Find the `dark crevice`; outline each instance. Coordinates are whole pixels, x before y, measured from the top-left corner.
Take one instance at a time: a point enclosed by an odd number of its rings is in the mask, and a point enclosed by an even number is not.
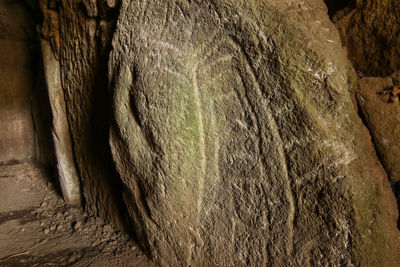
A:
[[[400,231],[400,181],[397,182],[393,183],[392,184],[392,189],[394,193],[397,200],[397,202],[399,213],[399,218],[397,222],[397,226]]]
[[[347,7],[351,7],[355,6],[356,2],[355,0],[324,0],[325,3],[328,8],[328,14],[331,19],[332,19],[335,14],[339,11]]]
[[[95,79],[93,89],[92,98],[94,99],[92,109],[92,114],[91,121],[93,122],[90,134],[92,142],[90,147],[95,154],[100,156],[93,156],[99,162],[103,162],[102,171],[106,174],[101,176],[104,180],[98,182],[106,185],[109,189],[112,197],[110,200],[114,202],[114,207],[118,210],[114,211],[120,224],[119,227],[128,232],[132,235],[132,227],[130,224],[128,208],[121,193],[123,191],[124,185],[114,163],[111,150],[109,143],[109,131],[112,120],[112,91],[109,87],[108,76],[109,71],[108,66],[109,55],[111,50],[111,41],[116,25],[115,19],[119,16],[119,3],[115,8],[102,10],[104,3],[99,5],[100,17],[97,17],[97,29],[100,30],[101,21],[108,24],[108,31],[104,32],[104,40],[99,35],[96,41],[97,57],[95,61],[94,75]],[[110,220],[113,218],[106,218]]]

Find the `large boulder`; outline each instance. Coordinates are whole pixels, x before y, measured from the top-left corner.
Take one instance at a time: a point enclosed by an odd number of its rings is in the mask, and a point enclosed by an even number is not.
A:
[[[397,212],[395,200],[385,173],[377,158],[368,133],[355,111],[350,95],[355,79],[341,45],[339,36],[329,19],[323,2],[318,0],[293,2],[276,0],[250,1],[190,1],[122,0],[109,62],[109,77],[113,98],[114,122],[111,128],[110,141],[114,160],[126,188],[123,195],[138,238],[145,251],[161,266],[233,266],[256,265],[268,266],[315,265],[331,265],[392,266],[399,262],[399,233],[396,227]]]

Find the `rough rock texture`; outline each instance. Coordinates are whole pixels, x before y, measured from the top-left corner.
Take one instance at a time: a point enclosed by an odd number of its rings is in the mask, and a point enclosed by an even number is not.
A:
[[[400,69],[400,25],[399,20],[400,8],[400,4],[398,0],[355,0],[355,8],[351,7],[339,12],[335,15],[334,20],[342,38],[344,45],[348,48],[349,57],[353,63],[355,68],[368,76],[387,76]]]
[[[113,92],[114,124],[111,129],[110,142],[115,163],[126,187],[124,197],[139,240],[146,251],[159,264],[165,266],[231,266],[260,265],[264,266],[319,265],[393,266],[399,262],[399,233],[396,227],[397,209],[386,175],[376,156],[367,131],[354,110],[349,92],[355,82],[337,33],[327,14],[326,6],[320,0],[306,1],[187,1],[123,0],[112,45],[109,69],[110,86]],[[71,85],[72,76],[64,81]]]
[[[114,14],[116,6],[112,1],[101,1],[101,7],[97,7],[98,17],[89,17],[82,0],[42,1],[41,3],[41,8],[43,15],[43,23],[41,29],[41,36],[50,43],[54,57],[59,60],[60,67],[61,84],[65,97],[67,117],[71,136],[75,162],[82,185],[84,203],[88,212],[93,215],[98,215],[122,228],[126,228],[124,216],[124,205],[121,194],[123,190],[121,183],[113,165],[108,142],[108,108],[107,77],[105,71],[106,50],[109,44],[108,37],[113,24],[112,18]],[[52,63],[44,62],[45,66]]]
[[[46,84],[52,116],[52,138],[54,146],[54,152],[56,160],[58,179],[64,200],[69,204],[79,206],[81,206],[81,186],[75,164],[74,156],[72,148],[72,143],[67,118],[65,100],[65,96],[61,86],[60,73],[60,66],[59,62],[55,57],[52,51],[50,42],[42,38],[41,43],[41,48],[44,65],[43,67]]]
[[[20,161],[34,158],[36,153],[35,148],[35,133],[31,110],[31,98],[34,81],[32,67],[32,40],[33,36],[32,17],[28,10],[23,4],[6,1],[0,1],[0,162],[7,162],[15,160]]]
[[[392,77],[381,78],[377,77],[369,77],[360,79],[359,84],[359,91],[357,94],[357,99],[363,119],[372,136],[374,144],[380,159],[388,175],[397,199],[399,211],[400,211],[400,166],[398,162],[400,158],[400,147],[399,143],[400,129],[400,97],[399,99],[400,72],[396,72]],[[400,230],[400,217],[397,224]]]
[[[389,176],[394,183],[400,181],[400,166],[398,162],[400,158],[400,145],[399,141],[400,131],[400,106],[399,99],[392,95],[394,83],[392,77],[383,78],[374,77],[360,78],[359,85],[360,89],[357,96],[363,117],[372,136],[380,158]]]

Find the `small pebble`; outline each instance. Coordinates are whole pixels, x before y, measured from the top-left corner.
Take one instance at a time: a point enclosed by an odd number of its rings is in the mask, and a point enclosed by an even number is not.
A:
[[[45,228],[43,231],[44,234],[47,234],[51,231],[47,228]]]

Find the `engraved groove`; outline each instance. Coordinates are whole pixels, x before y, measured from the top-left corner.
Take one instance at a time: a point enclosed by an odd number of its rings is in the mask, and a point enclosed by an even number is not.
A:
[[[169,6],[169,2],[166,1],[165,4],[163,14],[163,28],[165,29],[167,27],[168,17]]]
[[[268,122],[270,123],[272,134],[276,141],[276,145],[278,150],[279,160],[281,167],[283,177],[286,183],[285,188],[285,192],[287,199],[289,203],[289,210],[287,218],[288,238],[289,238],[288,242],[286,246],[286,250],[287,256],[292,255],[293,245],[294,224],[295,210],[295,202],[290,180],[288,172],[286,155],[283,146],[283,142],[276,122],[268,105],[264,105],[266,112]],[[255,73],[255,71],[251,64],[247,54],[243,49],[243,48],[235,39],[231,37],[230,40],[241,50],[239,50],[245,64],[248,73],[256,86],[257,93],[262,101],[264,96],[261,90],[262,87]],[[263,139],[263,135],[260,135],[261,139]]]
[[[218,34],[219,30],[215,30],[208,39],[207,41],[197,46],[194,50],[194,54],[197,55],[198,53],[203,54],[204,52],[205,51],[201,51],[210,47],[212,43],[215,43],[216,38]],[[203,60],[202,60],[203,62],[206,58],[208,53],[202,56]],[[211,47],[214,47],[218,44],[215,44]],[[210,49],[209,53],[211,53],[213,51]]]
[[[175,3],[178,8],[180,15],[184,18],[186,18],[185,11],[184,13],[183,9],[181,5],[184,3],[177,1],[179,2],[175,2]]]
[[[124,66],[118,71],[119,75],[115,82],[116,85],[115,88],[119,88],[114,95],[114,103],[126,103],[125,105],[121,105],[125,111],[122,114],[128,114],[133,117],[132,120],[135,121],[136,128],[140,128],[140,120],[138,121],[135,113],[129,112],[129,103],[131,100],[129,96],[129,91],[130,87],[125,85],[132,84],[134,79],[134,73],[129,69],[128,64],[125,62]],[[143,190],[141,186],[139,175],[135,172],[127,176],[134,178],[132,179],[123,179],[123,181],[129,188],[133,189],[134,196],[141,210],[143,215],[148,221],[152,223],[158,227],[157,223],[154,220],[151,215],[151,213],[146,201],[143,195]],[[118,129],[118,139],[122,140],[126,143],[124,132],[128,132],[126,124],[122,122],[127,118],[121,117],[121,112],[117,112],[116,119],[119,125],[125,125],[122,129]],[[113,145],[117,145],[119,151],[126,151],[125,154],[130,155],[130,159],[135,159],[128,147],[121,145],[118,141]],[[130,161],[126,160],[127,161],[123,165],[130,166]],[[136,170],[138,168],[129,168],[132,170]],[[143,133],[142,133],[141,137],[144,138]],[[124,160],[124,157],[120,158],[120,159]]]
[[[198,122],[199,141],[198,150],[200,161],[200,170],[198,183],[197,216],[200,217],[203,201],[203,195],[209,192],[204,189],[210,175],[206,173],[210,168],[215,168],[216,179],[221,179],[219,166],[220,146],[218,136],[212,132],[208,135],[208,127],[216,131],[219,113],[214,110],[216,102],[212,100],[208,103],[208,92],[202,89],[212,90],[211,84],[216,80],[224,78],[224,74],[231,72],[223,61],[235,61],[235,66],[230,74],[236,77],[244,88],[233,86],[232,92],[237,97],[242,109],[246,110],[246,126],[251,121],[252,125],[248,127],[252,141],[256,145],[255,152],[260,170],[260,179],[259,183],[266,199],[268,195],[268,184],[264,179],[269,166],[265,144],[271,144],[279,157],[277,161],[278,171],[282,175],[284,191],[273,183],[273,193],[282,190],[286,195],[285,205],[289,204],[286,225],[288,229],[287,238],[290,240],[286,244],[286,255],[292,254],[293,244],[295,209],[295,200],[288,171],[288,159],[283,145],[282,138],[278,125],[266,100],[265,91],[255,67],[254,60],[250,58],[242,44],[230,36],[222,35],[220,30],[215,30],[206,41],[194,48],[196,58],[198,52],[202,58],[198,60],[196,65],[191,71],[187,78],[192,80],[194,99]],[[173,20],[181,13],[188,20],[192,20],[175,1],[168,1],[163,8],[164,13],[160,12],[163,17],[160,18],[164,26],[161,33],[173,31],[173,26],[178,23]],[[180,55],[187,55],[182,47],[182,43],[177,45],[183,52],[171,44],[160,41],[147,40],[147,44],[153,45]],[[137,183],[134,188],[140,191],[134,193],[140,198],[139,202],[145,216],[149,216],[152,222],[150,211],[145,199],[141,194],[141,186]],[[143,21],[146,15],[152,16],[146,10],[147,0],[142,0],[141,5],[141,16]],[[207,80],[208,75],[203,75],[213,69],[217,69],[217,77]],[[188,246],[187,263],[190,264],[193,244],[190,240]],[[265,255],[270,252],[267,246],[262,247],[268,251],[263,253],[262,261],[265,266],[268,259]],[[236,223],[242,223],[232,221],[232,243],[235,235]],[[233,190],[230,190],[230,198],[232,208],[237,214],[233,204]],[[176,75],[181,74],[165,67],[163,70]],[[214,147],[208,157],[206,153],[213,141]],[[278,226],[271,225],[275,230],[273,234],[277,233]],[[141,121],[137,120],[140,129],[142,128]],[[253,92],[257,97],[256,101],[252,97]],[[206,124],[209,116],[211,125]],[[235,52],[228,54],[231,50],[230,45]],[[222,68],[218,74],[219,63]],[[145,139],[150,146],[149,141],[145,135]],[[266,122],[262,117],[266,114]],[[207,161],[212,160],[214,165]],[[271,134],[271,140],[267,135]],[[268,209],[272,208],[267,204]],[[205,32],[204,28],[200,28]]]
[[[199,68],[199,71],[201,74],[212,68],[214,66],[224,61],[228,61],[232,60],[233,56],[231,55],[225,55],[227,56],[222,56],[212,62],[208,63],[209,64],[199,65],[203,67]]]
[[[257,153],[262,156],[262,149],[263,138],[262,128],[260,124],[259,117],[256,116],[256,107],[252,103],[248,95],[234,86],[232,91],[236,96],[240,104],[244,110],[249,110],[249,115],[252,123],[252,127],[257,134],[255,134],[255,139],[252,139],[256,142]],[[238,51],[241,56],[238,57],[244,59],[243,52],[240,48],[240,46],[235,43],[229,42],[229,39],[223,38],[225,39],[215,45],[211,50],[216,50],[225,42],[229,43],[234,50]],[[230,55],[226,55],[219,58],[208,64],[204,65],[202,70],[203,72],[210,68],[209,66],[214,65],[224,60],[232,60],[233,57]],[[263,266],[267,266],[268,259],[266,255],[272,255],[265,245],[263,248],[264,254],[263,252],[262,260]],[[246,88],[245,84],[246,78],[240,75],[237,68],[238,75],[233,74],[236,78],[243,88]],[[261,158],[259,158],[259,169],[261,177],[265,177],[265,172],[263,162]],[[261,183],[261,189],[264,193],[265,196],[268,196],[264,183]],[[255,74],[251,77],[253,82],[259,89],[260,85],[256,81]],[[243,224],[248,227],[247,223],[239,218],[235,210],[236,217],[240,220],[238,222]],[[234,195],[230,194],[230,199],[232,207],[234,207],[233,202],[233,196]],[[251,74],[252,70],[246,65],[246,72]],[[239,63],[244,62],[250,65],[248,62],[235,58]],[[291,254],[291,246],[289,244],[287,254]],[[234,241],[235,232],[233,231],[231,237]],[[283,170],[282,169],[283,173],[286,173],[285,166],[282,166]],[[207,57],[213,53],[208,50]],[[289,240],[292,240],[293,237],[289,234]],[[223,77],[216,77],[212,80],[215,80]],[[271,114],[271,111],[267,109],[267,113]],[[268,120],[270,121],[274,118],[268,117]],[[232,229],[236,228],[236,226],[232,224]],[[272,133],[276,138],[276,132]],[[279,161],[284,165],[286,162]],[[291,222],[291,218],[289,216],[289,222]],[[278,137],[278,142],[281,141]],[[222,70],[220,74],[224,73]]]
[[[220,179],[219,163],[219,156],[220,150],[219,139],[217,135],[215,134],[213,135],[214,139],[214,163],[215,173],[219,181],[221,178]],[[211,129],[216,129],[216,121],[215,110],[214,105],[215,107],[215,102],[213,102],[211,106]]]
[[[194,91],[197,109],[198,109],[198,118],[199,140],[199,150],[201,158],[200,161],[200,166],[201,170],[199,182],[199,193],[197,207],[198,215],[200,215],[200,213],[204,188],[204,179],[206,170],[206,166],[205,143],[204,129],[203,120],[203,111],[202,107],[200,91],[199,89],[197,77],[197,66],[196,66],[193,72],[193,81]]]
[[[221,79],[222,76],[226,74],[230,73],[231,70],[227,69],[229,70],[223,70],[219,72],[215,73],[213,73],[214,78],[213,76],[211,79],[205,81],[205,83],[215,84],[214,83],[215,81],[219,79]],[[223,95],[219,96],[222,97],[222,96]]]

